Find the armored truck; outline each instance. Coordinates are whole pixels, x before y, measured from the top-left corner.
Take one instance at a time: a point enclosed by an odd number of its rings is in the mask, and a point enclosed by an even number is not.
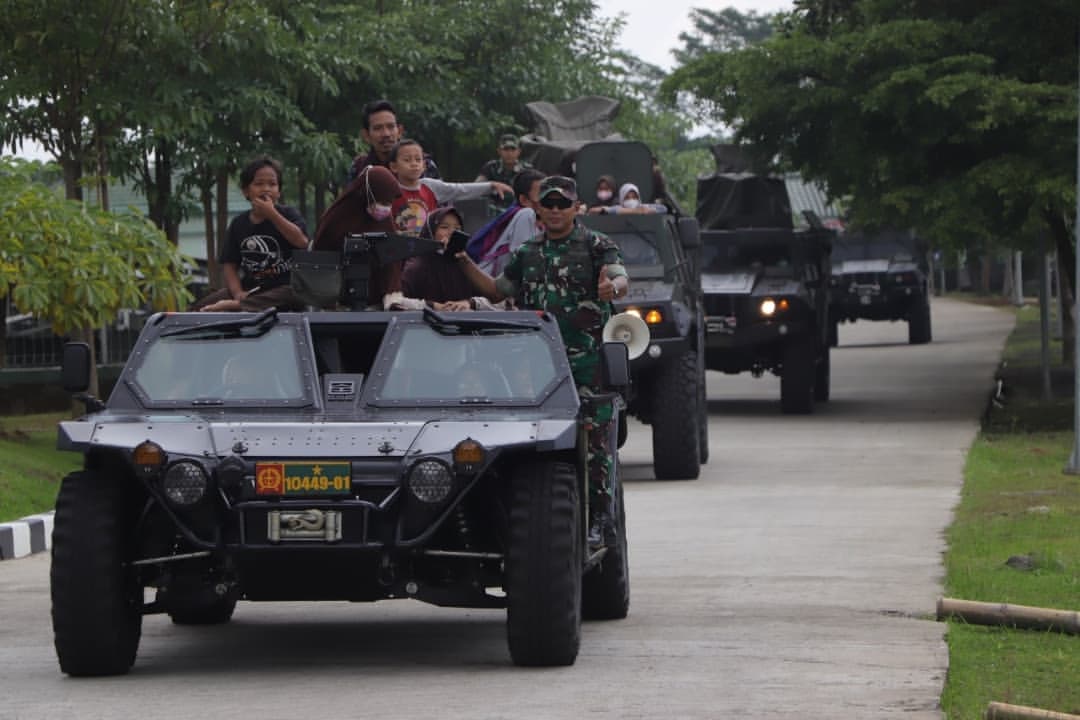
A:
[[[59,424],[59,448],[83,454],[83,468],[63,478],[56,505],[51,586],[55,646],[62,671],[75,676],[125,674],[135,661],[144,614],[164,613],[180,625],[226,623],[239,602],[413,599],[445,607],[506,608],[509,651],[514,663],[527,666],[572,665],[579,651],[581,618],[624,618],[629,608],[628,550],[617,458],[607,497],[616,527],[598,539],[588,532],[591,498],[586,481],[586,441],[578,395],[555,320],[547,313],[325,312],[279,313],[272,309],[262,313],[170,313],[151,316],[107,401],[80,394],[88,415]],[[601,365],[610,393],[590,399],[620,408],[630,372],[624,343],[604,345]],[[84,394],[90,372],[87,346],[68,344],[62,371],[66,389]]]
[[[830,362],[828,341],[830,250],[834,233],[815,222],[811,226],[795,228],[783,179],[746,172],[718,173],[699,179],[697,216],[701,224],[702,260],[701,278],[706,318],[706,368],[729,374],[748,372],[757,377],[769,372],[779,376],[782,412],[803,415],[813,411],[815,402],[827,402],[830,392]]]
[[[932,337],[928,282],[928,267],[925,244],[909,231],[886,230],[875,232],[858,231],[846,233],[835,239],[832,257],[829,340],[832,346],[839,345],[839,323],[852,323],[858,320],[887,321],[906,321],[908,325],[908,340],[910,344],[928,344]]]
[[[631,361],[632,382],[627,392],[627,413],[651,428],[654,476],[658,479],[694,479],[709,456],[708,423],[703,349],[705,339],[700,278],[700,238],[697,218],[683,214],[676,201],[660,188],[651,150],[643,142],[629,141],[611,133],[611,121],[619,109],[617,101],[596,97],[556,104],[540,102],[528,104],[538,132],[522,138],[523,156],[544,173],[575,176],[580,200],[590,207],[600,204],[594,191],[601,175],[613,176],[618,184],[634,183],[647,203],[661,197],[668,209],[666,214],[581,215],[579,221],[587,227],[610,236],[621,248],[631,281],[630,295],[615,302],[616,311],[641,317],[649,330],[645,346]]]

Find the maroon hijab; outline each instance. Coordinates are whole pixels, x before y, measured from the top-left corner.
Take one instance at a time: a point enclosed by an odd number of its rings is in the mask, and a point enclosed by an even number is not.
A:
[[[376,221],[368,211],[368,207],[375,203],[389,206],[400,193],[400,187],[397,180],[388,169],[378,166],[368,166],[360,174],[326,210],[319,220],[315,234],[312,249],[340,252],[346,235],[352,233],[382,232],[394,233],[395,229],[391,218]],[[400,292],[402,263],[396,262],[380,267],[373,258],[369,285],[368,304],[381,305],[383,295],[392,292]]]

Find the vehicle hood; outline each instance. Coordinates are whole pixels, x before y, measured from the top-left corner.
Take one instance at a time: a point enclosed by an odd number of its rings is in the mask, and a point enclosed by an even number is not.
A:
[[[631,282],[630,291],[625,299],[620,299],[619,305],[646,303],[660,303],[672,300],[674,293],[674,285],[659,279],[650,279],[640,280],[636,279]]]
[[[84,450],[90,447],[131,448],[146,440],[154,441],[170,455],[220,457],[236,453],[252,457],[341,457],[401,457],[409,453],[447,452],[460,440],[470,436],[488,447],[544,443],[560,448],[567,442],[571,448],[575,440],[576,419],[494,422],[490,420],[373,422],[249,421],[207,422],[199,418],[141,417],[125,421],[102,422],[90,420],[60,422],[58,447],[67,450]]]
[[[757,278],[757,273],[750,271],[740,271],[725,273],[702,273],[701,280],[703,293],[710,294],[747,295],[752,292]]]
[[[834,267],[834,274],[876,273],[884,273],[888,271],[890,267],[890,260],[886,259],[875,259],[871,260],[850,260],[844,261],[839,265]]]

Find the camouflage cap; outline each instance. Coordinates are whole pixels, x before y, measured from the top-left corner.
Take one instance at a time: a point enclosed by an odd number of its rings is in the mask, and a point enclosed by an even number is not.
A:
[[[576,182],[571,178],[563,176],[549,176],[542,181],[539,190],[539,200],[554,192],[557,193],[570,200],[575,201],[578,199]]]
[[[520,146],[517,136],[510,134],[503,134],[499,140],[499,148],[519,148]]]

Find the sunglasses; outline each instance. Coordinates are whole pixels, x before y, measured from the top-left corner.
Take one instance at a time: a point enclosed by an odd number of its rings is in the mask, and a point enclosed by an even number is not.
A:
[[[550,195],[545,197],[540,201],[540,205],[544,208],[549,209],[553,209],[566,210],[570,208],[574,205],[573,201],[561,195],[550,196]]]

